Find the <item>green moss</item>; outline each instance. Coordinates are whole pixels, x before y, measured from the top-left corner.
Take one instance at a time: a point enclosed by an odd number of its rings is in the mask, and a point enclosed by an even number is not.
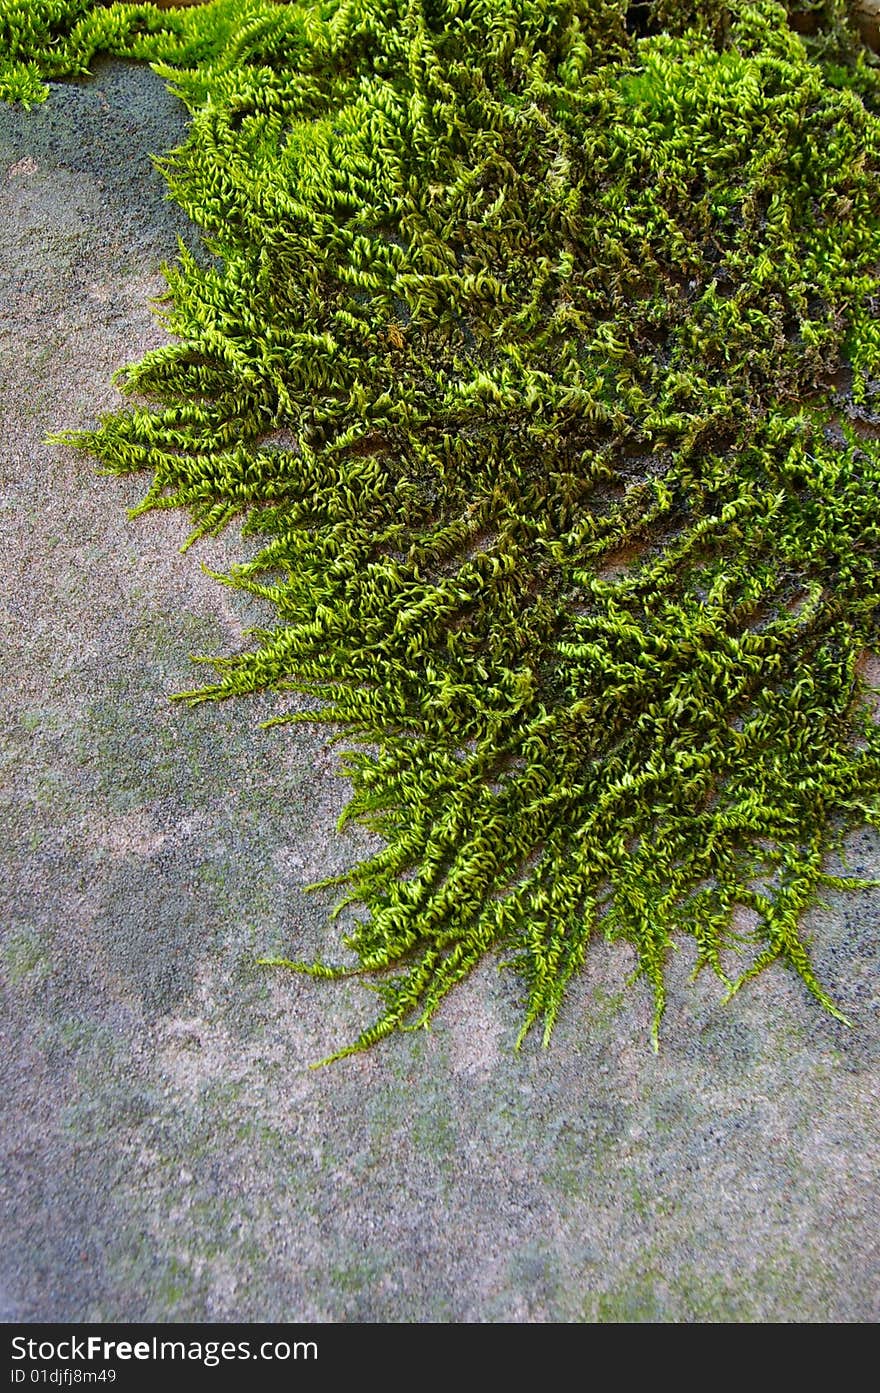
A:
[[[269,604],[277,617],[246,653],[214,659],[215,680],[188,695],[195,702],[265,689],[309,693],[350,744],[351,816],[383,836],[384,848],[344,878],[348,897],[366,908],[345,940],[380,994],[380,1014],[349,1050],[429,1019],[443,998],[486,954],[499,953],[523,975],[526,1029],[543,1020],[546,1038],[593,938],[626,939],[654,998],[654,1040],[665,1003],[665,960],[675,935],[693,935],[699,959],[731,993],[772,962],[786,962],[825,1008],[837,1011],[814,974],[800,920],[828,883],[826,853],[846,830],[880,816],[880,738],[862,668],[878,643],[878,447],[865,431],[880,403],[879,69],[836,2],[817,6],[813,33],[773,0],[650,5],[638,24],[621,0],[340,0],[317,5],[228,0],[181,13],[63,0],[0,0],[1,92],[36,101],[43,79],[84,71],[97,50],[153,60],[193,113],[189,140],[161,161],[172,195],[203,230],[213,263],[182,256],[168,272],[167,324],[176,339],[123,376],[127,391],[150,399],[71,437],[116,473],[152,472],[143,508],[189,508],[199,537],[240,518],[260,550],[223,580]],[[288,961],[321,977],[344,970]]]
[[[642,1262],[635,1264],[619,1287],[590,1296],[579,1319],[590,1322],[609,1323],[646,1323],[694,1321],[732,1322],[757,1321],[762,1320],[762,1311],[743,1280],[738,1284],[720,1274],[697,1274],[687,1269],[671,1275],[658,1259],[655,1267],[651,1261],[647,1273]]]
[[[655,1279],[651,1274],[634,1281],[633,1285],[621,1290],[599,1294],[595,1304],[596,1308],[595,1320],[600,1323],[653,1323],[674,1318],[667,1314],[662,1300],[655,1289]]]
[[[35,974],[37,981],[45,975],[49,967],[49,954],[47,946],[34,929],[28,928],[9,932],[0,946],[0,960],[10,983],[16,985]]]

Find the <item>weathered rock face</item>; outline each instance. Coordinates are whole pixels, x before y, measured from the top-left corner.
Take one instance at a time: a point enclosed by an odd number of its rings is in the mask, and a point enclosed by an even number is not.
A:
[[[880,0],[858,0],[855,10],[855,18],[860,32],[865,42],[876,51],[880,51]]]
[[[323,730],[256,731],[273,706],[168,707],[167,694],[193,681],[187,656],[240,642],[240,623],[266,622],[176,551],[189,526],[168,512],[126,523],[124,508],[141,497],[140,481],[101,479],[90,460],[43,444],[47,430],[84,425],[117,403],[109,373],[164,339],[145,306],[164,286],[156,271],[190,229],[166,201],[148,156],[184,139],[185,116],[148,68],[104,63],[89,83],[57,85],[41,107],[0,109],[0,244],[5,249],[0,319],[0,534],[5,562],[0,620],[4,638],[0,966],[5,976],[0,1081],[7,1104],[0,1129],[9,1238],[0,1251],[0,1319],[15,1320],[627,1321],[874,1321],[879,1314],[876,1280],[880,1026],[875,977],[880,891],[826,891],[830,907],[814,925],[817,969],[857,1028],[820,1015],[783,968],[724,1006],[706,974],[685,991],[694,957],[681,944],[662,1055],[648,1050],[649,1001],[616,995],[631,962],[623,942],[591,962],[549,1051],[512,1049],[519,1022],[509,980],[487,967],[425,1032],[388,1040],[384,1052],[313,1072],[307,1064],[350,1035],[366,1013],[354,982],[328,994],[309,981],[255,968],[259,952],[325,952],[324,902],[303,895],[302,883],[342,870],[369,845],[333,839],[343,795]],[[874,877],[880,865],[880,838],[867,832],[849,843],[849,873]],[[216,570],[232,564],[236,547],[220,538],[199,553]]]

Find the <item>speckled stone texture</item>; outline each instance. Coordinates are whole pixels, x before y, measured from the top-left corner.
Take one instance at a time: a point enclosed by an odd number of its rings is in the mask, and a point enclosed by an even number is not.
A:
[[[690,985],[691,943],[673,961],[661,1054],[650,1052],[648,992],[621,990],[631,959],[597,942],[547,1051],[536,1037],[512,1052],[521,1017],[517,980],[486,966],[445,1005],[431,1031],[398,1036],[374,1052],[319,1071],[307,1067],[372,1017],[373,998],[356,983],[322,984],[255,966],[260,952],[333,953],[338,931],[324,922],[330,897],[303,893],[308,880],[336,871],[371,845],[366,833],[334,831],[347,791],[325,728],[257,729],[277,708],[270,698],[188,710],[168,697],[194,680],[188,654],[236,649],[247,625],[265,618],[203,573],[199,561],[221,568],[242,551],[235,533],[181,556],[187,520],[172,513],[128,521],[141,485],[100,476],[89,459],[42,442],[48,430],[87,425],[119,400],[110,373],[163,339],[147,308],[178,235],[196,242],[147,159],[180,139],[185,115],[149,69],[102,63],[90,84],[54,86],[49,103],[31,112],[0,108],[0,408],[3,670],[2,779],[2,1211],[0,1316],[8,1320],[629,1321],[872,1321],[880,1314],[878,1287],[878,891],[832,895],[810,923],[819,972],[855,1025],[849,1031],[824,1014],[791,973],[775,968],[725,1007],[714,980]],[[852,870],[880,871],[878,837],[852,838]]]

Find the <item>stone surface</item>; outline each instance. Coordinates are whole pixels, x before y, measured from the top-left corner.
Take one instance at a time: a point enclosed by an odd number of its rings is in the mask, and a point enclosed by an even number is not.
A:
[[[337,931],[324,922],[330,900],[302,888],[368,849],[367,835],[333,830],[346,795],[326,730],[258,730],[270,700],[188,709],[168,697],[194,681],[188,654],[234,649],[256,617],[200,570],[199,560],[220,568],[239,553],[235,535],[180,556],[187,521],[173,514],[126,520],[140,485],[99,476],[89,459],[43,443],[49,430],[86,425],[118,401],[110,373],[163,339],[146,303],[163,288],[157,268],[191,232],[164,197],[147,155],[180,139],[184,114],[149,70],[108,63],[89,84],[54,86],[49,103],[28,113],[0,108],[0,344],[4,677],[0,741],[3,1089],[0,1314],[5,1320],[634,1321],[870,1321],[878,1317],[878,891],[832,895],[810,922],[819,972],[855,1025],[849,1031],[824,1014],[785,969],[773,970],[725,1007],[712,980],[689,986],[690,944],[675,955],[661,1054],[650,1052],[648,996],[620,988],[631,965],[624,951],[596,943],[547,1051],[535,1037],[513,1053],[520,1017],[517,982],[487,966],[450,1000],[430,1031],[400,1036],[373,1053],[318,1071],[307,1067],[369,1019],[373,999],[355,983],[321,984],[255,966],[260,952],[332,953]],[[866,832],[851,841],[852,870],[877,873],[879,840]]]
[[[854,7],[854,15],[857,26],[865,42],[876,51],[880,51],[880,0],[856,0]]]

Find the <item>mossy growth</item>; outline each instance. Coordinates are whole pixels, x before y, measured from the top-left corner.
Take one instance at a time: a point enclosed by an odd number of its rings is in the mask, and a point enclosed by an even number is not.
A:
[[[244,653],[215,658],[212,683],[186,695],[195,702],[265,689],[310,694],[345,741],[353,795],[346,814],[382,834],[384,848],[345,876],[346,899],[363,907],[345,941],[381,999],[379,1016],[341,1055],[428,1020],[446,994],[489,954],[516,967],[526,984],[525,1025],[551,1028],[593,938],[628,941],[653,996],[655,1041],[664,1005],[664,964],[675,936],[689,935],[728,993],[780,959],[831,1012],[836,1009],[813,971],[801,920],[830,882],[828,853],[853,826],[880,823],[880,734],[864,670],[878,646],[880,324],[880,76],[844,5],[737,0],[628,6],[621,0],[224,0],[179,12],[82,0],[0,0],[0,92],[38,101],[46,79],[84,72],[98,50],[151,60],[192,112],[187,142],[160,161],[173,196],[203,231],[212,259],[201,265],[184,253],[168,273],[167,325],[175,338],[123,376],[135,403],[71,438],[115,473],[151,472],[143,509],[188,508],[199,536],[240,520],[260,550],[224,580],[267,601],[276,617]],[[295,969],[329,977],[353,969],[291,961]]]

